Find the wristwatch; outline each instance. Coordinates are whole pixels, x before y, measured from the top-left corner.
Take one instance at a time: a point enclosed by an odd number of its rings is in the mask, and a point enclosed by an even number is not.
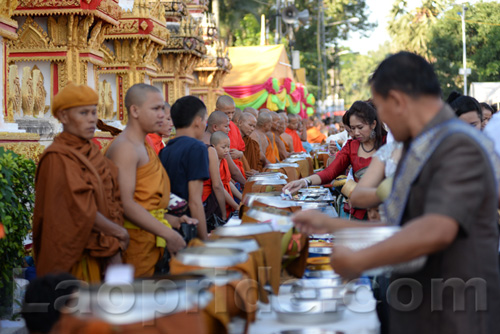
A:
[[[306,180],[307,186],[310,186],[312,184],[312,180],[310,178],[307,177],[303,179]]]

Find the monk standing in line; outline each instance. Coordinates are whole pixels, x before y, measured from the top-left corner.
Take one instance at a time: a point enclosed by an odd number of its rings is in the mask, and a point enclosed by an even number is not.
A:
[[[156,87],[145,84],[135,84],[126,92],[125,103],[128,115],[128,120],[126,128],[111,144],[106,154],[119,168],[118,178],[121,191],[121,197],[124,207],[125,226],[130,234],[130,244],[123,256],[125,262],[133,265],[135,269],[135,277],[148,277],[154,274],[155,265],[161,257],[165,246],[170,252],[174,253],[185,247],[185,243],[180,234],[171,229],[180,227],[181,222],[197,223],[186,215],[180,218],[165,213],[170,197],[170,180],[153,148],[145,141],[147,133],[157,132],[161,129],[165,121],[164,102],[162,94]]]
[[[302,144],[302,141],[297,132],[297,130],[299,126],[300,120],[299,121],[300,117],[301,116],[290,114],[288,116],[288,123],[287,127],[284,131],[289,135],[290,135],[293,141],[293,151],[296,152],[306,152]],[[306,139],[308,138],[303,138]]]
[[[92,142],[98,119],[97,114],[98,95],[93,89],[84,85],[80,86],[70,83],[53,98],[52,113],[63,124],[63,132],[55,137],[53,142],[44,152],[38,164],[35,182],[35,202],[33,222],[33,240],[37,274],[43,276],[49,273],[64,272],[70,273],[78,279],[93,283],[100,282],[104,271],[108,263],[121,263],[120,251],[125,251],[130,240],[127,232],[123,227],[123,209],[117,180],[119,171],[113,163],[102,155],[97,145]]]
[[[288,118],[286,114],[287,113],[280,113],[279,115],[281,118],[280,128],[279,130],[280,134],[280,138],[285,146],[285,148],[288,154],[290,154],[294,153],[293,145],[293,141],[292,137],[288,134],[286,133],[286,129],[288,125]]]
[[[280,132],[279,132],[281,120],[280,116],[275,112],[270,111],[271,116],[272,118],[272,122],[271,131],[268,132],[267,135],[270,140],[273,147],[273,151],[277,161],[278,162],[287,158],[289,156],[286,152],[285,146],[280,138]]]
[[[255,130],[257,122],[256,118],[250,113],[244,112],[241,117],[238,124],[240,130],[244,140],[246,148],[244,155],[249,164],[250,168],[256,171],[261,171],[263,166],[265,163],[265,156],[261,152],[260,147],[258,142],[254,140],[251,136]]]
[[[155,133],[150,133],[146,136],[146,140],[154,149],[157,155],[165,146],[165,142],[164,144],[163,138],[169,138],[173,127],[173,123],[170,114],[170,109],[171,107],[169,103],[165,102],[165,120],[161,130]]]
[[[314,116],[312,116],[309,120],[307,128],[307,142],[313,144],[315,143],[320,144],[324,143],[327,137],[327,136],[323,134],[320,130],[322,123],[320,119]]]
[[[243,111],[243,113],[251,113],[257,120],[259,113],[259,111],[254,108],[248,107],[246,107]]]
[[[232,120],[236,110],[235,102],[230,96],[224,95],[219,97],[216,103],[216,110],[224,112],[228,117],[230,121],[229,126],[229,131],[228,135],[231,143],[231,147],[230,154],[235,163],[238,167],[243,175],[245,175],[245,171],[241,160],[243,156],[243,152],[245,151],[245,145],[242,138],[240,131],[236,125]]]
[[[272,123],[272,119],[271,115],[267,112],[261,112],[258,117],[256,127],[250,136],[253,139],[259,144],[261,152],[261,160],[264,161],[263,167],[270,163],[276,163],[276,159],[274,154],[273,147],[269,139],[266,134],[268,132],[271,130]]]

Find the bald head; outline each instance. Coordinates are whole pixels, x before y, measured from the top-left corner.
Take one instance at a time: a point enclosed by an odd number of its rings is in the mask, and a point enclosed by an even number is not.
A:
[[[136,84],[129,88],[126,93],[125,100],[124,100],[128,115],[130,112],[130,108],[134,105],[140,108],[144,102],[148,97],[148,93],[156,93],[162,95],[159,89],[151,85],[140,83],[141,84]]]
[[[225,107],[235,107],[235,103],[233,99],[230,96],[226,95],[222,95],[224,96],[220,96],[217,100],[216,105],[217,110],[220,110],[224,108]]]
[[[272,112],[268,109],[264,108],[259,110],[259,115],[262,113],[267,113]]]
[[[238,125],[242,135],[244,137],[250,136],[255,129],[257,121],[255,117],[250,113],[243,113],[239,121]]]
[[[297,115],[292,114],[288,114],[288,123],[287,127],[292,130],[297,130],[300,122],[299,121],[299,116]]]
[[[257,120],[257,126],[258,128],[262,128],[266,126],[267,125],[272,123],[272,118],[270,114],[266,112],[261,112],[258,117]]]
[[[238,122],[240,118],[243,113],[240,108],[235,108],[235,112],[232,119],[233,122],[236,123]]]
[[[243,113],[248,113],[252,114],[255,118],[257,118],[259,113],[255,108],[247,107],[243,110]]]
[[[224,113],[220,111],[215,111],[210,114],[210,115],[207,122],[207,128],[208,132],[212,133],[218,131],[223,131],[228,132],[229,130],[229,120],[228,116]],[[227,131],[225,131],[226,126],[227,127]]]
[[[217,131],[212,134],[210,138],[210,144],[215,146],[218,145],[221,141],[225,140],[229,140],[229,138],[227,134],[221,131]]]

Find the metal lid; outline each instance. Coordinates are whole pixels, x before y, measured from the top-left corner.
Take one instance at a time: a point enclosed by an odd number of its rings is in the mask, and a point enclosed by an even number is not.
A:
[[[280,231],[284,233],[288,232],[294,225],[291,219],[291,214],[290,212],[274,208],[258,207],[254,207],[247,211],[246,214],[247,216],[256,220],[262,222],[272,221],[273,226]]]
[[[199,275],[203,275],[207,279],[211,281],[214,285],[218,286],[222,286],[235,281],[241,280],[243,277],[242,273],[236,270],[232,270],[212,268],[205,268],[188,272],[191,274]]]
[[[182,250],[176,254],[177,260],[186,265],[212,268],[223,267],[230,267],[248,261],[248,254],[242,250],[231,248],[200,247],[191,247]]]
[[[300,166],[296,163],[277,163],[273,164],[269,164],[264,167],[267,169],[279,169],[285,167],[292,167],[297,168]]]
[[[243,200],[243,204],[248,207],[251,207],[254,201],[267,202],[270,198],[277,199],[281,199],[281,192],[266,192],[264,193],[250,193],[246,194]]]
[[[259,180],[254,183],[257,185],[285,185],[287,184],[286,180],[282,179],[268,178],[269,179]]]
[[[258,243],[253,239],[247,239],[225,238],[221,238],[221,239],[205,241],[205,246],[207,247],[226,248],[230,248],[237,249],[247,252],[245,253],[250,253],[255,251],[259,249]]]
[[[328,254],[332,254],[332,248],[330,247],[309,247],[309,253],[316,254],[320,254],[324,255]]]
[[[233,226],[223,226],[219,227],[213,232],[215,235],[222,236],[234,237],[255,235],[264,233],[273,232],[271,224],[261,223],[262,224],[256,223],[250,224],[244,224]]]

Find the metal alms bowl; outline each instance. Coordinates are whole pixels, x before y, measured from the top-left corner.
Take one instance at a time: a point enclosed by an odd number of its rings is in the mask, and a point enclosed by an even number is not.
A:
[[[202,275],[206,278],[203,279],[208,281],[216,286],[223,286],[235,281],[242,280],[243,276],[241,272],[234,270],[230,270],[218,268],[204,268],[188,272],[188,274]]]
[[[340,230],[335,233],[335,243],[349,248],[356,251],[366,248],[383,241],[387,239],[400,231],[402,227],[396,226],[387,226],[383,227],[353,228],[344,229]],[[421,269],[425,265],[427,257],[425,255],[407,262],[371,269],[364,274],[375,276],[386,272],[409,273],[417,271]]]
[[[305,325],[313,325],[336,322],[342,319],[346,307],[343,302],[336,300],[302,300],[294,298],[292,295],[280,295],[278,296],[273,296],[272,301],[271,299],[273,310],[276,312],[278,321],[289,324],[289,323]]]
[[[262,180],[256,181],[255,181],[254,185],[285,185],[287,184],[286,180],[282,179],[273,178],[270,178]]]
[[[349,304],[352,299],[352,294],[349,293],[346,285],[342,284],[342,280],[339,276],[334,278],[312,279],[303,279],[296,282],[292,285],[291,293],[292,293],[294,297],[300,300],[337,300],[342,303]]]
[[[281,199],[281,192],[267,192],[265,193],[250,193],[246,194],[243,200],[243,204],[247,207],[251,207],[254,201],[264,202],[265,203],[270,198]]]
[[[214,296],[195,280],[197,284],[192,284],[188,281],[183,282],[165,279],[135,281],[131,284],[106,284],[82,287],[76,295],[77,306],[72,314],[81,318],[94,317],[114,325],[124,325],[154,320],[155,318],[196,309],[200,310],[206,307]]]
[[[226,226],[218,227],[213,233],[216,235],[224,237],[235,237],[255,235],[264,233],[273,232],[273,228],[272,228],[271,224],[263,223],[251,223],[247,224],[243,224],[234,226]]]
[[[256,174],[248,178],[247,182],[255,181],[271,179],[286,179],[288,178],[285,174],[277,172],[264,172],[266,173],[262,173]]]
[[[269,164],[264,167],[267,169],[269,169],[274,170],[274,169],[278,170],[285,167],[290,167],[299,168],[299,165],[296,163],[276,163],[274,164]]]
[[[200,247],[189,247],[178,252],[176,256],[177,260],[186,265],[211,268],[230,267],[248,261],[248,254],[244,251],[238,249],[230,248]]]

